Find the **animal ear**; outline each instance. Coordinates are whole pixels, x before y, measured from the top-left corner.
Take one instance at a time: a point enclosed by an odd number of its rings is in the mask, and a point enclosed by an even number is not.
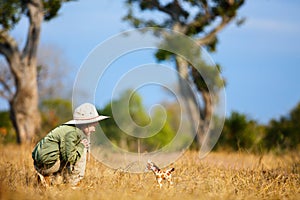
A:
[[[172,172],[176,169],[175,168],[171,168],[166,171],[167,173]]]

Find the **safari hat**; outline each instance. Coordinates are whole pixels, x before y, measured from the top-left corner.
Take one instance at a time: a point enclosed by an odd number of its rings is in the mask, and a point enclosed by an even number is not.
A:
[[[74,111],[73,116],[73,120],[71,120],[63,124],[85,124],[97,122],[110,117],[106,116],[99,115],[94,105],[89,103],[84,103],[76,108]]]

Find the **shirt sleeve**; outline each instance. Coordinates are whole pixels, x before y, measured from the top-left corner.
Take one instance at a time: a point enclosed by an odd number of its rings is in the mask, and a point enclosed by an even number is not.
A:
[[[71,164],[75,164],[80,158],[84,151],[84,144],[80,143],[81,142],[81,138],[76,131],[74,131],[67,133],[65,136],[65,153],[67,161],[68,162]]]

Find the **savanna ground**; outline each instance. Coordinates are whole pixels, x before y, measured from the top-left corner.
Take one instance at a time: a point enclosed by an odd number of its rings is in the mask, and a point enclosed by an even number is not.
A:
[[[0,146],[0,199],[62,199],[66,200],[71,199],[168,199],[176,200],[177,199],[300,199],[300,157],[299,153],[291,153],[279,156],[271,155],[257,156],[244,153],[210,153],[205,159],[199,160],[197,152],[188,151],[171,166],[176,168],[173,176],[174,186],[168,187],[165,183],[160,190],[156,185],[154,174],[150,173],[134,174],[108,168],[96,160],[91,159],[87,166],[86,175],[81,183],[81,187],[75,190],[65,185],[54,186],[46,189],[36,184],[36,179],[32,163],[31,154],[32,147],[9,145],[7,146]]]

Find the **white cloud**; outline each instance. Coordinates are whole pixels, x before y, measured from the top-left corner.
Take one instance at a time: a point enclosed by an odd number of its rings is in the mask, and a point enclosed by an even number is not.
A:
[[[248,28],[252,30],[265,31],[271,32],[282,33],[298,34],[300,33],[300,29],[299,22],[298,23],[291,21],[286,21],[271,19],[254,18],[250,18],[246,20],[245,28]]]

